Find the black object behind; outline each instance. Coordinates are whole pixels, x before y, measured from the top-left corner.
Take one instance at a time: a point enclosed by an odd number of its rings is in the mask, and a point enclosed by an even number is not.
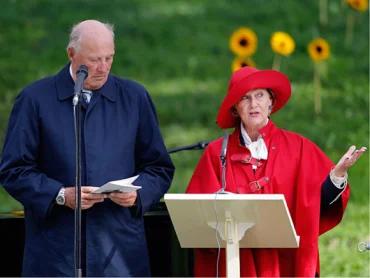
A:
[[[161,202],[151,208],[151,209],[144,217],[145,228],[149,253],[151,269],[153,277],[193,277],[193,269],[194,253],[192,249],[185,249],[181,248],[168,213],[165,203]],[[0,277],[20,277],[22,264],[24,243],[24,218],[15,214],[0,214],[0,229],[1,233],[0,240],[1,251],[0,260],[1,264],[0,271]]]

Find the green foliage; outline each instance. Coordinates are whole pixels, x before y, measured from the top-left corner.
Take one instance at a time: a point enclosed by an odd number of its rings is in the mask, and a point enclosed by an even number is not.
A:
[[[108,2],[96,0],[66,0],[62,1],[32,0],[2,0],[0,14],[2,29],[0,36],[0,144],[4,139],[8,117],[14,100],[19,91],[30,82],[57,72],[68,61],[65,50],[71,25],[83,20],[92,18],[116,24],[116,54],[111,73],[135,80],[146,86],[154,100],[165,141],[169,149],[222,137],[222,132],[215,123],[217,111],[226,92],[231,72],[231,63],[234,57],[228,47],[229,36],[239,27],[245,26],[254,30],[258,37],[258,49],[253,58],[260,69],[272,68],[273,56],[269,43],[270,37],[274,31],[287,32],[294,38],[297,50],[289,57],[283,58],[281,69],[292,81],[293,93],[289,103],[272,118],[277,126],[299,133],[309,138],[324,150],[335,163],[353,143],[357,146],[369,146],[369,59],[368,46],[369,38],[368,13],[357,13],[353,47],[349,49],[344,48],[345,27],[348,8],[341,6],[341,0],[328,1],[328,26],[320,26],[318,16],[318,1],[304,0],[286,0],[282,1],[264,0],[155,0],[112,0]],[[349,181],[352,186],[350,203],[342,223],[335,229],[324,235],[320,241],[322,276],[369,276],[368,255],[356,252],[356,246],[359,241],[369,241],[369,153],[365,154],[349,172]],[[307,53],[307,43],[319,36],[327,40],[331,48],[331,57],[322,69],[325,75],[322,81],[323,113],[317,117],[313,110],[313,65]],[[170,154],[177,168],[171,192],[184,192],[202,150],[177,152]],[[0,211],[21,209],[21,205],[8,196],[4,190],[0,190]]]

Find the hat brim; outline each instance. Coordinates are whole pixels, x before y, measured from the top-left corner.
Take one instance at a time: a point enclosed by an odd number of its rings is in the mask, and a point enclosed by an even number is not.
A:
[[[286,75],[278,71],[272,70],[262,70],[250,74],[241,80],[231,88],[222,103],[217,117],[216,122],[222,129],[235,127],[238,122],[238,118],[233,115],[231,109],[248,91],[255,89],[269,89],[273,92],[275,101],[271,114],[276,112],[282,108],[288,101],[291,95],[291,85],[289,80]]]

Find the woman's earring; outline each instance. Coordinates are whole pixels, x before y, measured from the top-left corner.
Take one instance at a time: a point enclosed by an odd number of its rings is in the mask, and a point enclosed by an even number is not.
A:
[[[270,111],[272,109],[272,105],[269,105],[268,108]]]

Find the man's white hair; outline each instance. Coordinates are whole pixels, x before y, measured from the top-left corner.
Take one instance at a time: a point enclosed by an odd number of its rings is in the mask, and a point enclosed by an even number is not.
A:
[[[68,50],[68,48],[71,47],[77,52],[79,52],[81,48],[82,31],[80,27],[80,23],[79,23],[72,26],[70,36],[69,43],[67,47],[67,52]],[[113,38],[114,40],[114,25],[109,23],[101,23],[111,32]]]

